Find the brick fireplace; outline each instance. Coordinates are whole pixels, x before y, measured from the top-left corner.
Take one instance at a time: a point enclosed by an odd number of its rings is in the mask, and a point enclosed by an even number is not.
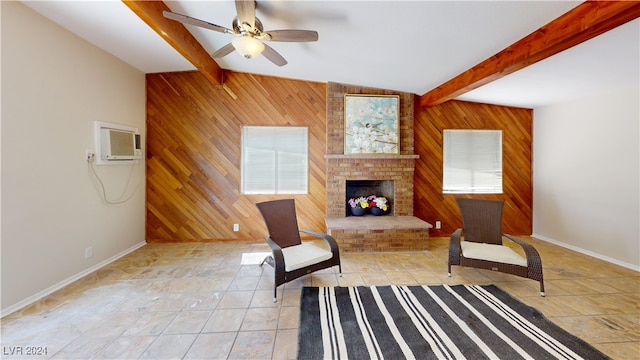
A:
[[[347,186],[347,181],[363,180],[374,181],[392,181],[394,189],[392,195],[381,194],[374,195],[386,195],[391,200],[392,214],[396,216],[413,216],[413,184],[414,162],[418,155],[362,155],[326,155],[327,170],[326,175],[327,179],[326,210],[327,217],[346,216]]]
[[[333,83],[329,83],[327,89],[326,209],[327,232],[338,241],[342,251],[359,251],[424,250],[431,225],[413,216],[413,179],[416,159],[420,157],[414,154],[414,135],[413,131],[414,95],[409,93],[402,93]],[[344,94],[399,95],[400,154],[344,154]],[[348,216],[346,203],[348,195],[347,182],[366,182],[366,186],[374,186],[378,183],[385,183],[384,187],[377,190],[391,201],[391,214],[377,217],[372,216],[356,217]]]

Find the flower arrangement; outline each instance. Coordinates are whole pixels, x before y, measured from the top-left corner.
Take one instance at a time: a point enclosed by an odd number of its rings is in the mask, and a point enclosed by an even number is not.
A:
[[[370,205],[369,203],[370,207],[377,207],[384,211],[387,211],[388,209],[388,202],[386,198],[384,197],[375,197],[373,200],[373,206],[371,202]]]
[[[374,215],[382,215],[386,214],[389,208],[388,200],[384,197],[379,197],[375,195],[370,195],[366,197],[362,196],[354,198],[350,198],[348,201],[351,211],[352,215],[360,216],[370,212]]]
[[[362,196],[360,197],[348,199],[350,200],[348,202],[352,209],[353,208],[360,208],[365,209],[370,207],[371,197],[375,198],[375,196],[371,195],[373,196],[365,197]]]

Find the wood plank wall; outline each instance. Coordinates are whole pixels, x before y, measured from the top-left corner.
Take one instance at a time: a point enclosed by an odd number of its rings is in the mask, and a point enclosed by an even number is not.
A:
[[[325,192],[326,84],[252,75],[225,71],[225,85],[238,97],[234,100],[222,87],[213,85],[200,72],[188,72],[147,74],[147,138],[146,237],[148,241],[182,241],[210,239],[263,239],[266,235],[266,228],[254,203],[261,201],[289,197],[295,197],[300,228],[324,232]],[[240,195],[240,159],[241,129],[242,125],[305,126],[309,128],[310,161],[309,166],[309,194],[292,196],[272,195]],[[240,232],[233,232],[233,223],[240,224]]]
[[[414,197],[414,215],[432,224],[437,220],[442,222],[442,230],[431,229],[430,237],[449,236],[456,228],[461,227],[462,223],[455,199],[456,195],[442,195],[442,130],[447,129],[490,129],[503,130],[503,195],[478,195],[473,197],[506,201],[503,213],[503,232],[515,235],[532,235],[532,110],[526,109],[458,101],[450,101],[437,106],[424,108],[416,106],[415,121],[415,142],[416,154],[420,154],[420,159],[416,161]]]
[[[242,125],[308,126],[310,139],[310,194],[296,196],[299,227],[323,232],[325,214],[326,84],[230,72],[226,72],[225,85],[238,97],[234,100],[222,87],[211,84],[201,73],[191,72],[147,74],[147,185],[146,192],[147,212],[146,237],[148,241],[193,241],[211,239],[262,239],[267,233],[254,203],[261,201],[287,197],[282,195],[240,195],[240,135]],[[441,195],[442,162],[441,145],[442,128],[500,128],[504,130],[504,158],[505,195],[484,197],[505,199],[506,203],[503,225],[505,231],[517,235],[531,235],[531,110],[452,101],[432,108],[415,108],[415,153],[421,156],[416,162],[414,215],[431,223],[442,220],[443,230],[431,232],[430,236],[448,236],[460,223],[458,211],[453,196]],[[234,222],[240,224],[240,232],[232,232]]]

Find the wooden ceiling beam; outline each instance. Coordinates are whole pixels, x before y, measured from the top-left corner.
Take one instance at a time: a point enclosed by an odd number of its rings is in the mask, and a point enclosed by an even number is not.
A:
[[[182,23],[168,19],[163,16],[163,11],[172,11],[164,2],[159,0],[155,1],[123,0],[123,3],[128,7],[148,25],[183,56],[190,62],[212,82],[217,85],[223,84],[223,71],[220,67]]]
[[[588,1],[582,3],[566,13],[484,61],[421,96],[420,105],[424,107],[437,105],[526,67],[615,28],[640,16],[640,1]]]

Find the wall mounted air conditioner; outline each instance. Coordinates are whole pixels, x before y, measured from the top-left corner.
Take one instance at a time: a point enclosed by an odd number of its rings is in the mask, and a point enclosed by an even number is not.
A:
[[[141,137],[136,128],[120,125],[101,122],[96,122],[96,139],[97,143],[96,149],[99,153],[97,154],[97,164],[119,163],[123,162],[128,163],[134,160],[141,159],[143,154],[141,146]]]
[[[141,158],[140,149],[140,135],[133,132],[107,128],[103,128],[101,131],[101,156],[103,160],[132,160]]]

